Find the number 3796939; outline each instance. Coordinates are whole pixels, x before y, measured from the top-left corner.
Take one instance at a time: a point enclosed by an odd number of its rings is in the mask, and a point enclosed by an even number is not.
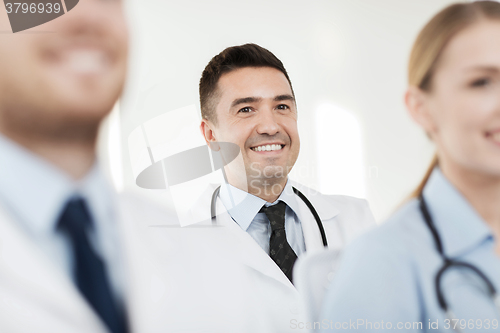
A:
[[[8,14],[13,13],[22,13],[27,14],[29,13],[31,14],[40,13],[38,14],[47,13],[47,14],[54,13],[58,14],[61,10],[61,5],[58,3],[52,4],[54,3],[29,3],[31,4],[25,3],[7,3],[5,4]]]

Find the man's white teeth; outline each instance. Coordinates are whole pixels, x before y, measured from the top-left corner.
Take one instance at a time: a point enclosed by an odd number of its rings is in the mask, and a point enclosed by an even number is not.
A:
[[[271,145],[265,145],[252,148],[251,149],[255,151],[272,151],[281,150],[284,146],[280,144],[273,144]]]
[[[106,65],[106,58],[102,52],[96,51],[79,50],[77,51],[69,52],[66,56],[68,68],[77,73],[88,74],[97,73],[104,69]]]

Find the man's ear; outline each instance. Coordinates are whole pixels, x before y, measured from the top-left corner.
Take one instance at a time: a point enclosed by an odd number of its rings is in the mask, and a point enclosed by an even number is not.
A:
[[[210,121],[206,119],[202,119],[202,121],[200,125],[200,130],[208,146],[214,150],[218,150],[217,140],[216,138],[214,128],[216,127]]]
[[[420,125],[432,139],[432,133],[434,133],[436,128],[434,120],[430,111],[430,104],[429,97],[428,93],[424,92],[419,88],[414,86],[410,86],[406,92],[405,97],[405,103],[408,110],[412,119]]]

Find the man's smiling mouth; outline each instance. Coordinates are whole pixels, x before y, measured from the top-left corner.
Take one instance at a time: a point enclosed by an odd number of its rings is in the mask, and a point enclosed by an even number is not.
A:
[[[270,144],[266,145],[262,145],[250,148],[251,149],[254,151],[275,151],[282,150],[285,146],[286,145],[278,144]]]

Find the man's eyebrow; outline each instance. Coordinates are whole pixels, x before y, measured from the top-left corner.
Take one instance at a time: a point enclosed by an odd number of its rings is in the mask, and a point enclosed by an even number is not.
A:
[[[284,95],[279,95],[274,98],[274,101],[278,102],[279,101],[295,101],[295,98],[291,95],[286,94]]]
[[[246,98],[242,98],[236,99],[232,102],[231,107],[234,107],[241,104],[252,103],[258,102],[262,100],[262,98],[258,97],[244,97]]]
[[[262,101],[262,97],[247,97],[243,98],[240,98],[236,99],[232,102],[231,107],[234,107],[241,104],[253,103]],[[292,95],[286,94],[282,95],[275,96],[273,100],[276,102],[283,101],[295,101],[295,99]]]

